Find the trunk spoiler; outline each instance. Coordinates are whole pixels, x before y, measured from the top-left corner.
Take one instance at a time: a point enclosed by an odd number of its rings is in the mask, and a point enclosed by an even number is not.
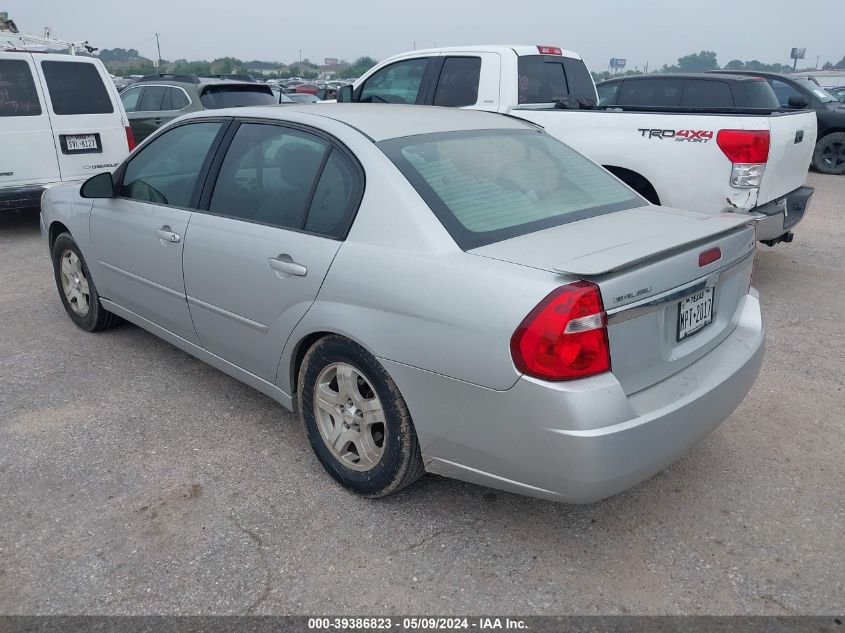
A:
[[[624,243],[612,245],[605,249],[578,256],[555,265],[554,270],[559,273],[581,277],[597,276],[631,267],[648,260],[688,249],[698,242],[704,243],[721,234],[732,232],[744,226],[752,225],[758,221],[758,217],[731,213],[724,213],[702,221],[695,227],[688,228],[680,240],[676,234],[670,232],[658,234]]]

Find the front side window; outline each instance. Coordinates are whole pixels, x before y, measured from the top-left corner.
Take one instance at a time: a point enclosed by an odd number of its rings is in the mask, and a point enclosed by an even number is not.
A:
[[[219,122],[203,122],[179,126],[165,132],[153,140],[131,159],[125,170],[119,195],[126,198],[169,206],[190,207],[205,159],[223,124]]]
[[[679,107],[684,85],[684,81],[680,79],[671,79],[656,78],[639,80],[633,79],[624,80],[616,105],[633,106],[672,107]]]
[[[105,114],[114,112],[110,97],[96,66],[92,63],[63,61],[42,61],[41,65],[52,105],[53,111],[56,115]]]
[[[141,94],[142,87],[136,87],[125,90],[120,96],[124,109],[127,113],[138,111],[137,107]]]
[[[599,101],[599,105],[611,105],[615,104],[617,95],[621,86],[620,82],[600,84],[596,86]]]
[[[316,179],[331,147],[329,143],[321,138],[304,132],[274,125],[246,123],[240,126],[227,152],[220,169],[209,206],[209,212],[286,228],[300,229],[304,227]]]
[[[803,97],[802,93],[797,89],[788,83],[775,79],[770,80],[770,84],[778,100],[780,106],[785,108],[789,106],[789,99],[792,97]]]
[[[27,116],[39,116],[42,112],[29,64],[22,60],[0,60],[0,117]]]
[[[474,105],[477,101],[481,68],[481,57],[449,57],[444,62],[437,85],[434,98],[434,106],[462,107]]]
[[[459,246],[465,250],[569,222],[642,205],[644,201],[605,170],[547,134],[533,131],[496,130],[431,134],[382,141],[379,146],[398,167],[437,216]]]
[[[413,104],[417,102],[424,74],[428,64],[428,58],[416,58],[395,63],[378,71],[364,82],[358,100],[362,102],[387,103],[398,103]]]

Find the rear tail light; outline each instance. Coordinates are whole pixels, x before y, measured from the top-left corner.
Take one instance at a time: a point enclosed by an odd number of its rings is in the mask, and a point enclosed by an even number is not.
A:
[[[562,56],[562,49],[558,47],[539,45],[538,44],[537,48],[540,54],[545,55],[555,55]]]
[[[770,135],[768,130],[738,130],[726,129],[718,131],[717,138],[717,144],[732,163],[731,182],[732,186],[744,188],[759,186],[763,176],[770,149]]]
[[[130,126],[125,126],[125,130],[128,147],[130,152],[135,148],[136,144],[133,132]]]
[[[510,342],[512,358],[518,370],[528,375],[547,380],[558,381],[580,378],[610,371],[610,358],[605,315],[598,286],[590,282],[579,281],[555,289],[540,302],[523,321],[515,331]]]

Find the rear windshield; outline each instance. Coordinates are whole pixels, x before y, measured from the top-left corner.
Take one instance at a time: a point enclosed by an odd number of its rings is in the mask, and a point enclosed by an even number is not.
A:
[[[437,216],[461,248],[465,250],[511,238],[573,221],[644,205],[644,200],[600,167],[552,137],[534,130],[491,130],[428,134],[382,141],[379,146],[398,167]]]
[[[42,68],[54,114],[60,115],[108,114],[114,112],[112,103],[97,67],[93,63],[57,61],[42,61]]]
[[[0,60],[0,117],[25,116],[37,116],[41,114],[41,109],[29,64],[22,60]]]
[[[568,97],[596,99],[594,84],[583,60],[553,55],[533,55],[531,56],[520,56],[518,62],[518,104],[553,103],[556,99]]]
[[[277,104],[278,100],[273,94],[269,87],[261,85],[224,85],[209,85],[203,92],[200,98],[201,102],[206,109],[216,109],[234,107],[269,105]]]

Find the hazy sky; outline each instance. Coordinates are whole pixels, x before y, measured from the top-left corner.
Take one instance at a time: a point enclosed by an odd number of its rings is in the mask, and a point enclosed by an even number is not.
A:
[[[806,66],[842,59],[845,49],[842,27],[845,22],[845,0],[815,0],[807,4],[784,0],[702,0],[698,2],[638,0],[487,0],[481,3],[458,0],[405,1],[401,0],[79,0],[0,0],[0,10],[7,10],[22,31],[40,33],[45,25],[52,27],[54,35],[66,39],[87,39],[98,48],[135,48],[150,59],[155,56],[154,32],[160,32],[163,59],[211,59],[228,55],[246,60],[261,59],[289,62],[297,59],[301,48],[303,57],[320,62],[327,57],[353,58],[367,54],[379,59],[416,47],[476,44],[549,44],[579,51],[593,70],[606,69],[610,57],[627,57],[629,68],[673,63],[680,55],[704,49],[716,51],[721,65],[734,58],[789,63],[790,47],[806,47]]]

